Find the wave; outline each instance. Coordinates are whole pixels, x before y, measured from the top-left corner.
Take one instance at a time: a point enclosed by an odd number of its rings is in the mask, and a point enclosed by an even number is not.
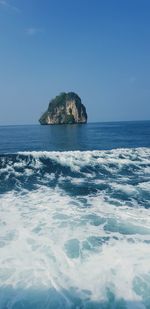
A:
[[[13,190],[20,190],[24,189],[31,190],[35,189],[40,185],[44,185],[53,188],[58,186],[70,195],[79,196],[100,194],[104,196],[106,201],[111,200],[112,203],[116,203],[119,205],[124,205],[128,204],[128,206],[139,205],[147,208],[150,206],[149,202],[150,196],[150,148],[138,148],[136,149],[118,149],[106,151],[87,151],[83,152],[79,151],[59,152],[22,152],[15,154],[0,155],[0,192],[2,193]]]

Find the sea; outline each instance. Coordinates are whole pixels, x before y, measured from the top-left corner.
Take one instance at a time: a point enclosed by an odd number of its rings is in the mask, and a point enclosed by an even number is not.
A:
[[[150,309],[150,121],[91,123],[84,125],[65,125],[43,126],[38,125],[0,126],[0,309],[105,309]]]

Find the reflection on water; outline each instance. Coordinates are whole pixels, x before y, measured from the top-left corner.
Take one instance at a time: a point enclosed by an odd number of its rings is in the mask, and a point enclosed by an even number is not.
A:
[[[88,134],[87,136],[88,131],[85,128],[86,125],[79,125],[73,124],[75,125],[64,125],[58,126],[60,125],[54,126],[48,126],[44,127],[44,131],[46,131],[46,145],[44,146],[50,145],[48,146],[54,149],[58,149],[61,148],[61,150],[70,150],[83,149],[85,148],[87,143],[88,143]]]

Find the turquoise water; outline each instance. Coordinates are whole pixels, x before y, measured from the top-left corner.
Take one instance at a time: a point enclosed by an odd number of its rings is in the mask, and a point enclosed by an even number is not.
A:
[[[150,122],[134,122],[128,123],[92,124],[80,126],[24,126],[0,127],[0,271],[0,308],[83,308],[150,308],[150,179]]]

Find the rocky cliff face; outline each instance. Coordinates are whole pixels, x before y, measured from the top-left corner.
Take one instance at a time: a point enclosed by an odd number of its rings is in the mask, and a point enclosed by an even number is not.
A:
[[[44,125],[57,124],[67,124],[82,123],[86,123],[87,121],[87,115],[85,106],[83,105],[79,96],[73,92],[68,92],[70,93],[62,93],[50,101],[47,111],[43,114],[39,120],[40,124]]]

